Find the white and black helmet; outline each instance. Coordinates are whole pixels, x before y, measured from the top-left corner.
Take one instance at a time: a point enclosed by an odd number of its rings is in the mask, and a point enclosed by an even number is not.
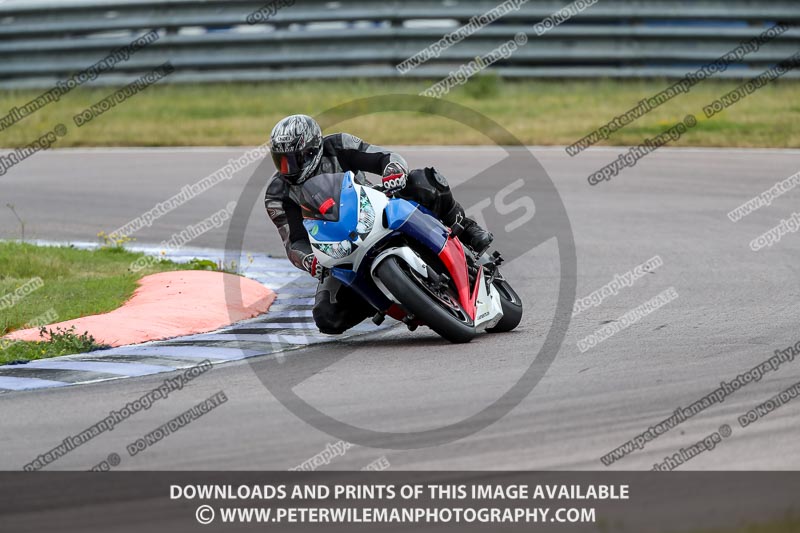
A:
[[[306,115],[291,115],[278,122],[272,131],[270,141],[270,150],[275,166],[279,173],[292,183],[299,184],[306,180],[318,166],[322,155],[322,134],[320,126],[314,119]]]

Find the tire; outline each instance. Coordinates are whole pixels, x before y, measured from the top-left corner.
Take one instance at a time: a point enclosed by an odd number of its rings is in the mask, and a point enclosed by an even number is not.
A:
[[[453,343],[465,343],[470,341],[477,333],[471,319],[469,324],[458,319],[432,296],[426,290],[410,271],[410,267],[396,257],[390,256],[383,260],[375,272],[385,286],[406,309],[431,329],[447,340]]]
[[[521,321],[523,313],[523,307],[521,299],[507,281],[499,279],[493,282],[493,285],[500,295],[503,316],[499,322],[492,328],[487,328],[486,332],[495,333],[507,332],[516,328]]]

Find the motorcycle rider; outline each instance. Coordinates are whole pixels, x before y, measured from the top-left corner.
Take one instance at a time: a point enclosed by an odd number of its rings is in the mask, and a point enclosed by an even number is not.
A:
[[[353,171],[357,184],[373,186],[362,173],[367,172],[382,176],[382,189],[385,194],[417,202],[428,209],[449,227],[458,222],[464,228],[459,237],[462,243],[479,253],[486,251],[494,237],[464,214],[464,208],[454,199],[446,179],[433,168],[416,169],[409,172],[407,163],[400,155],[378,146],[368,144],[357,137],[346,133],[339,133],[323,136],[320,127],[314,119],[306,115],[291,115],[278,122],[272,131],[270,141],[270,151],[277,170],[268,181],[265,202],[268,215],[276,226],[284,244],[288,258],[294,265],[319,279],[313,314],[316,325],[322,333],[339,334],[354,326],[373,314],[370,306],[358,295],[333,277],[323,275],[324,268],[317,264],[303,222],[300,205],[302,183],[319,174]]]

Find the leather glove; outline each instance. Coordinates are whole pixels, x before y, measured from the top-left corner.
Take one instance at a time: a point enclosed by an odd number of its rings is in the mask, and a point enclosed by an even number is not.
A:
[[[326,268],[319,264],[317,258],[313,254],[309,254],[304,257],[303,261],[303,265],[310,274],[314,277],[320,281],[322,281]]]
[[[383,171],[382,183],[384,192],[387,196],[391,196],[403,189],[407,183],[407,171],[398,162],[390,162]]]

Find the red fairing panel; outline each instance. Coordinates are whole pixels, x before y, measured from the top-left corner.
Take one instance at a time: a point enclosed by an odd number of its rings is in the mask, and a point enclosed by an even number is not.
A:
[[[448,236],[447,242],[439,254],[439,257],[449,272],[452,279],[458,291],[459,302],[465,311],[473,320],[475,319],[476,309],[471,288],[469,285],[469,278],[466,260],[463,248],[459,240]]]

